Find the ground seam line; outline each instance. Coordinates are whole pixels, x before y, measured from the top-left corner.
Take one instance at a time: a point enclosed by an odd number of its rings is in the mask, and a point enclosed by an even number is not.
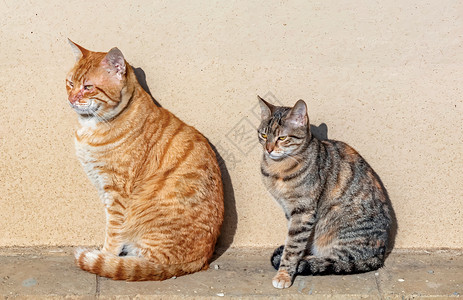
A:
[[[377,286],[378,294],[379,292],[380,299],[384,299],[383,292],[382,292],[379,280],[379,273],[378,271],[378,275],[374,274],[376,286]]]
[[[95,275],[96,277],[96,284],[95,295],[98,297],[100,294],[100,277],[99,275]]]

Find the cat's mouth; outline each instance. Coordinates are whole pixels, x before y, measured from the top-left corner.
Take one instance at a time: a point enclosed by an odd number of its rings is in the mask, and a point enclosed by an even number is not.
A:
[[[80,116],[85,117],[90,117],[94,116],[95,112],[99,109],[99,105],[95,104],[93,101],[87,104],[73,104],[69,102],[70,105]]]
[[[271,158],[273,160],[279,160],[285,157],[285,154],[283,153],[278,153],[270,152],[272,153],[268,153],[269,158]]]

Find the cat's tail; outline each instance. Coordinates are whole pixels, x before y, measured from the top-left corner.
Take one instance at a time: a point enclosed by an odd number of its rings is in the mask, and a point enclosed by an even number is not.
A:
[[[272,253],[271,262],[272,266],[277,270],[279,269],[279,267],[281,259],[282,254],[284,249],[284,245],[281,245],[281,246],[275,249],[273,255]]]
[[[116,280],[137,281],[161,281],[175,276],[179,276],[195,272],[204,269],[208,268],[208,259],[204,258],[194,261],[186,263],[169,265],[163,264],[157,264],[141,257],[129,256],[120,257],[107,252],[103,252],[99,250],[78,249],[75,253],[75,264],[84,270],[98,275]]]
[[[361,273],[375,270],[381,268],[384,264],[384,262],[386,247],[378,247],[374,256],[367,258],[362,258],[346,257],[346,255],[335,255],[328,257],[305,256],[299,263],[297,270],[297,275],[319,275],[340,274]],[[278,270],[284,248],[283,244],[280,248],[276,248],[271,258],[271,262],[273,267]]]
[[[384,258],[376,256],[365,259],[358,259],[351,261],[344,261],[334,257],[315,257],[311,256],[300,261],[297,270],[297,274],[302,275],[318,275],[341,274],[361,273],[376,270],[384,265]]]

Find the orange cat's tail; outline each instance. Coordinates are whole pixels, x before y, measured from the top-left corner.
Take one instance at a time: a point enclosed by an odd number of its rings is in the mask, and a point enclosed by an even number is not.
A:
[[[137,281],[145,281],[149,280],[156,281],[164,280],[175,276],[179,276],[195,272],[208,267],[207,258],[203,258],[198,260],[186,263],[169,265],[161,264],[157,264],[141,257],[129,256],[119,257],[108,252],[104,252],[97,250],[78,249],[75,253],[75,262],[81,269],[98,275],[116,280]]]

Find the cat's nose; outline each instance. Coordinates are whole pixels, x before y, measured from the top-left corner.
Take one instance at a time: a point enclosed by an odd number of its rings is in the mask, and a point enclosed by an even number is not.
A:
[[[82,95],[79,91],[79,93],[72,94],[72,92],[69,96],[68,99],[71,104],[75,104],[75,103],[80,101],[82,99]]]
[[[274,144],[266,144],[266,149],[268,153],[271,153],[274,149]]]

